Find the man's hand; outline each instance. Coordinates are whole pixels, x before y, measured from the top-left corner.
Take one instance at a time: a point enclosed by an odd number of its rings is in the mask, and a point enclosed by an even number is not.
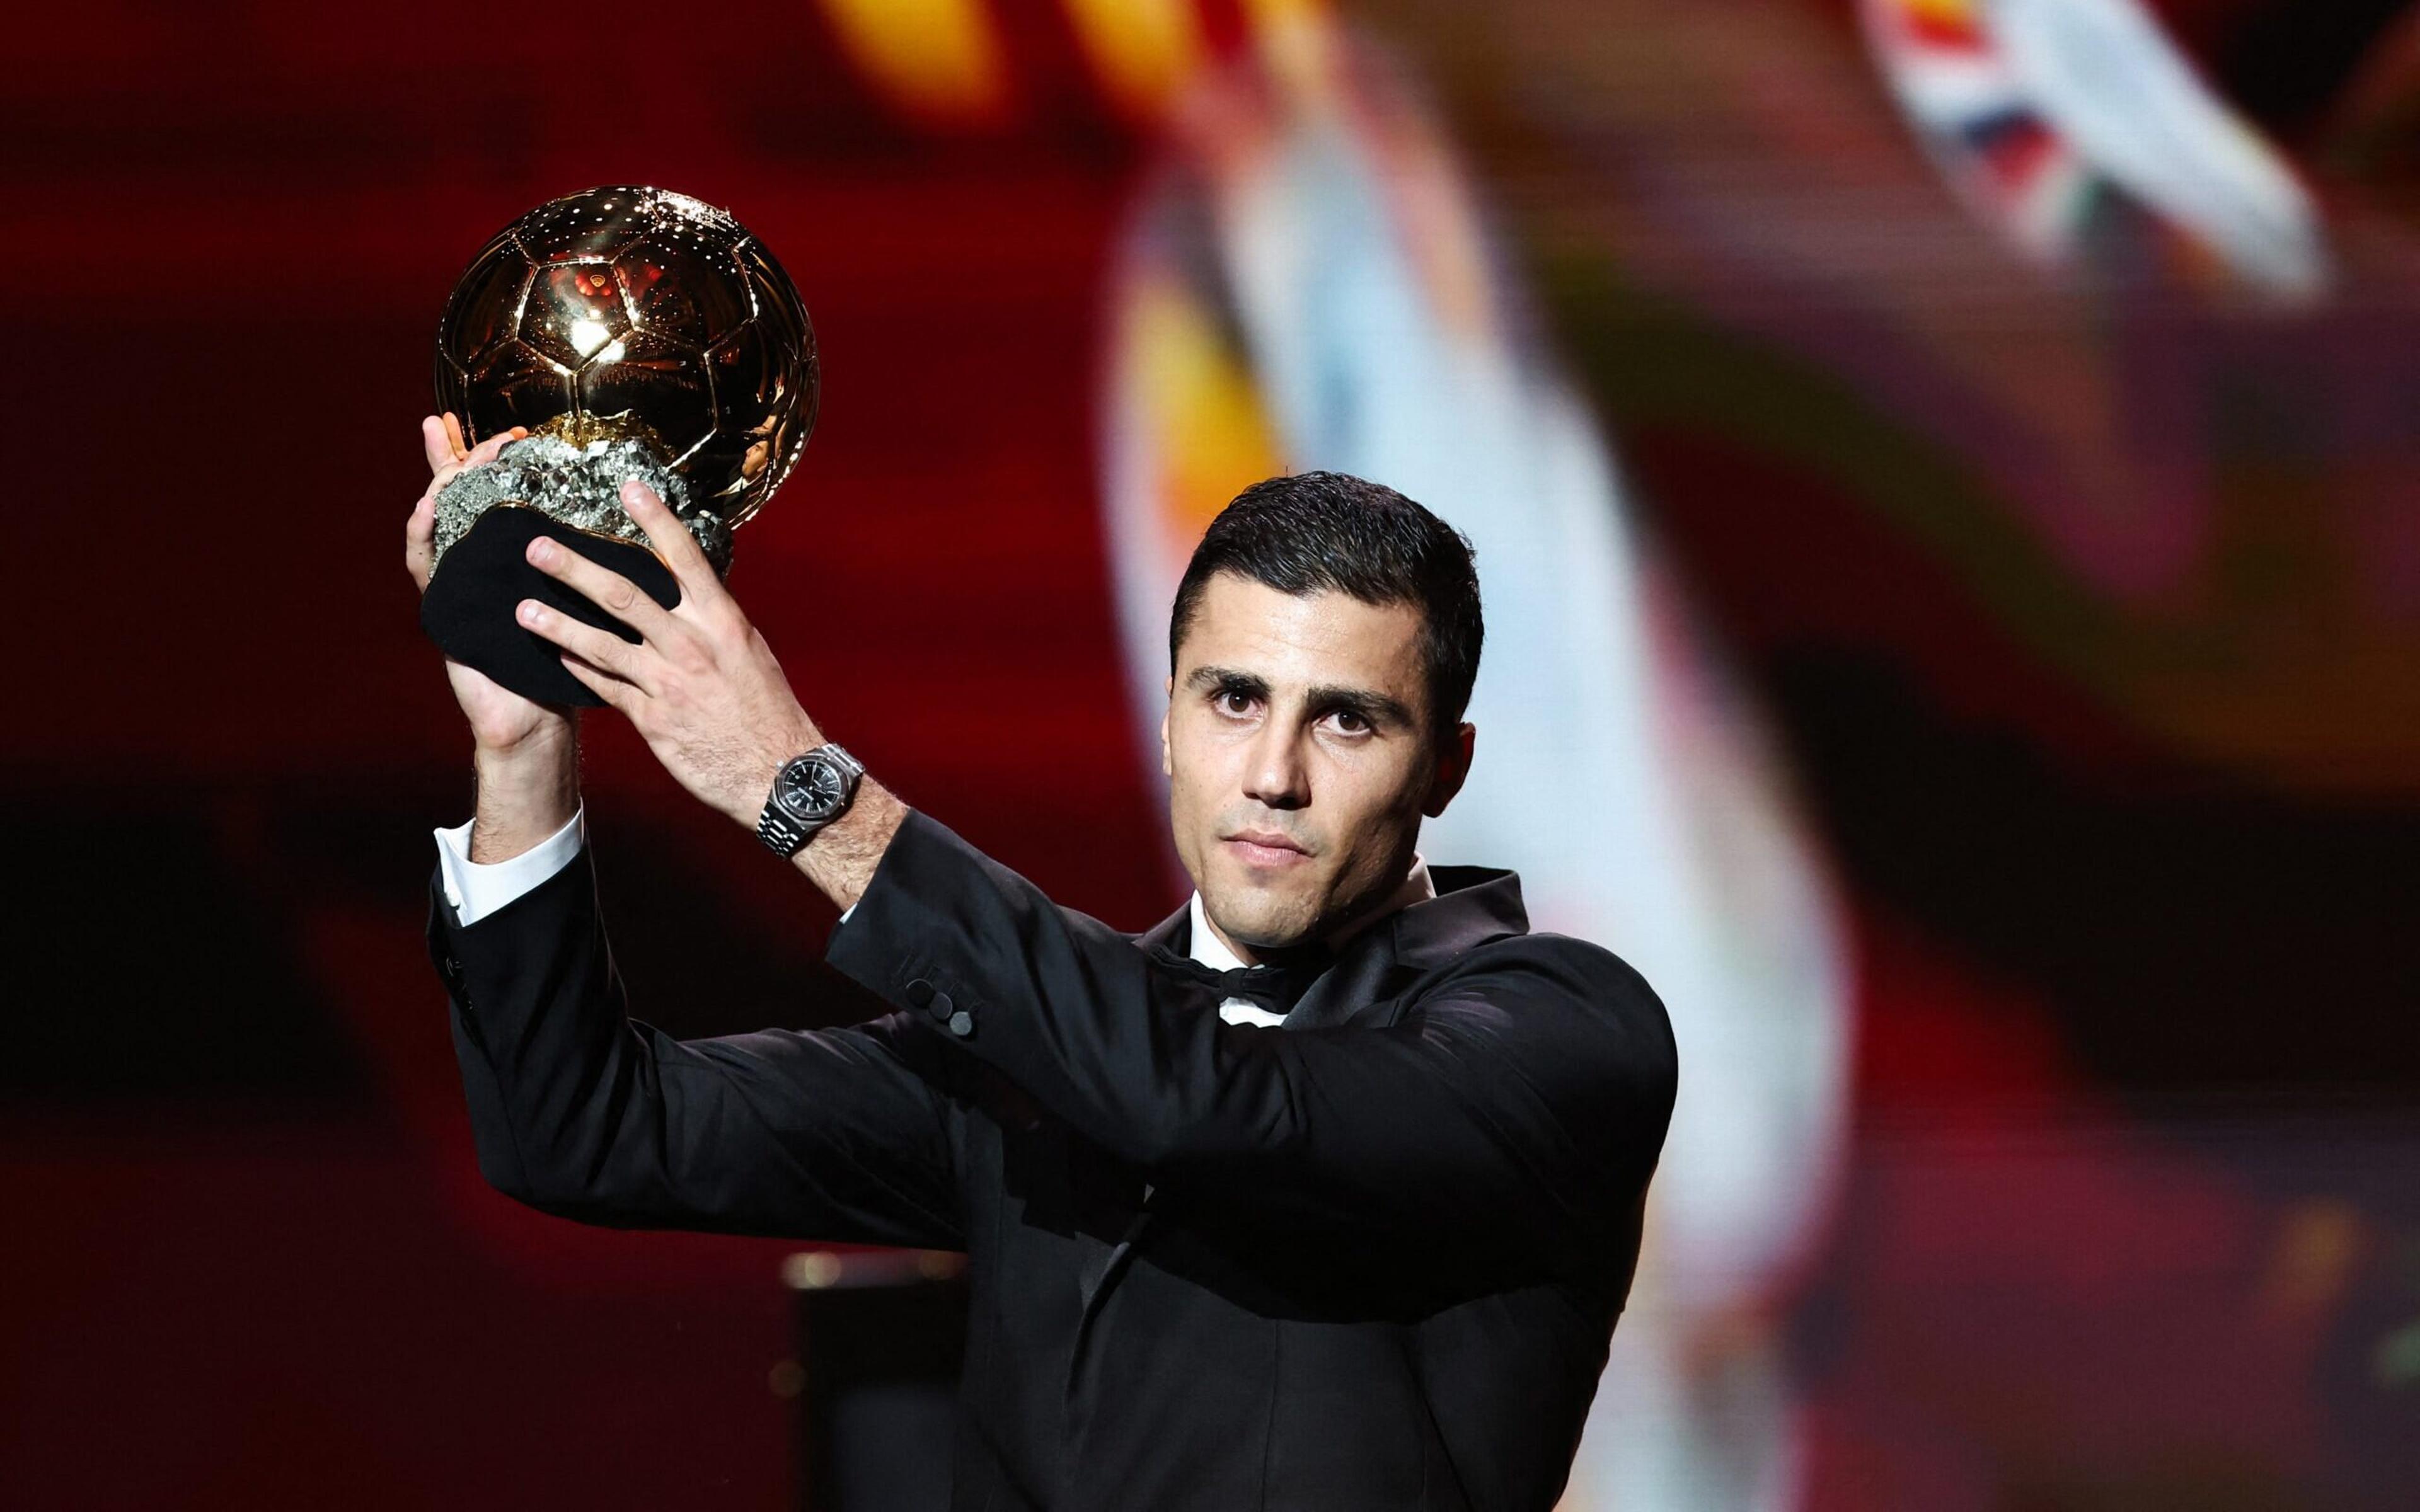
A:
[[[474,735],[475,809],[469,849],[473,862],[490,865],[521,854],[566,824],[579,808],[577,710],[540,703],[510,691],[476,671],[448,656],[448,678]],[[435,500],[439,491],[461,471],[492,461],[504,444],[527,433],[520,426],[468,450],[455,415],[425,418],[421,430],[432,479],[407,521],[405,564],[417,588],[426,591],[432,570]]]
[[[698,799],[752,830],[782,764],[824,740],[794,694],[774,655],[715,574],[693,537],[654,492],[633,479],[620,490],[623,504],[679,584],[683,597],[670,611],[621,575],[541,536],[528,546],[528,561],[592,600],[644,638],[636,645],[528,599],[518,606],[519,623],[564,649],[563,662],[573,675],[628,718],[666,769]]]
[[[481,750],[507,753],[529,745],[567,739],[575,731],[576,710],[535,702],[507,689],[478,671],[448,656],[446,666],[450,683]],[[405,565],[419,591],[426,592],[433,565],[434,510],[437,494],[462,471],[492,461],[504,444],[528,434],[523,426],[494,436],[468,450],[455,415],[425,417],[421,428],[431,480],[407,520]]]

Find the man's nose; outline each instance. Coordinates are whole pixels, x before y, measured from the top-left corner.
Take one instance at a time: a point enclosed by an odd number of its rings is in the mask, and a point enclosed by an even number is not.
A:
[[[1297,733],[1274,719],[1264,727],[1251,750],[1244,785],[1244,795],[1272,809],[1290,809],[1303,807],[1310,799],[1308,774]]]

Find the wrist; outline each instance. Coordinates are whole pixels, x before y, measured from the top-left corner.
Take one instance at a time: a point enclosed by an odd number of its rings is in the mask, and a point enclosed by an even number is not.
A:
[[[862,895],[909,808],[870,775],[861,779],[856,798],[847,812],[821,830],[790,857],[790,862],[843,911],[854,906]]]
[[[473,730],[473,760],[479,765],[508,768],[520,765],[540,765],[559,760],[566,750],[576,750],[578,739],[577,710],[557,714],[550,711],[545,718],[529,730],[507,739],[490,739]]]
[[[579,809],[578,749],[576,737],[521,739],[507,747],[478,746],[474,751],[475,812],[470,843],[471,860],[487,865],[517,856],[563,826]]]

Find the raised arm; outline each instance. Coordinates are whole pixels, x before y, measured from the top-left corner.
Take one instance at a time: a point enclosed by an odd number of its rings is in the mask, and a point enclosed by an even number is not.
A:
[[[585,848],[567,866],[492,915],[464,927],[432,876],[428,948],[452,998],[454,1037],[482,1173],[498,1190],[550,1213],[612,1227],[690,1228],[847,1242],[961,1249],[951,1103],[927,1077],[941,1078],[933,1038],[900,1013],[848,1027],[677,1040],[628,1016],[624,984],[612,961]]]
[[[579,807],[577,722],[572,711],[533,702],[449,658],[446,673],[473,733],[476,808],[463,854],[444,856],[429,886],[428,949],[452,999],[452,1026],[481,1169],[497,1188],[541,1210],[606,1226],[698,1228],[855,1242],[959,1248],[954,1103],[914,1064],[939,1047],[901,1014],[845,1028],[678,1041],[628,1016],[625,986],[611,958],[585,845],[560,860],[555,854]],[[421,432],[431,481],[406,522],[405,568],[424,591],[431,570],[434,494],[464,468],[487,463],[509,435],[469,450],[450,416],[427,419]],[[445,867],[480,868],[481,902],[467,924],[447,895]]]
[[[1295,1030],[1224,1024],[1213,988],[1159,964],[1116,932],[1065,909],[922,812],[908,813],[827,959],[892,1002],[934,1016],[965,1052],[991,1064],[1080,1132],[1168,1186],[1305,1223],[1408,1235],[1445,1231],[1556,1248],[1615,1235],[1629,1222],[1662,1144],[1676,1086],[1675,1052],[1665,1010],[1637,974],[1604,949],[1558,935],[1515,936],[1475,949],[1465,963],[1439,971],[1392,1026]]]

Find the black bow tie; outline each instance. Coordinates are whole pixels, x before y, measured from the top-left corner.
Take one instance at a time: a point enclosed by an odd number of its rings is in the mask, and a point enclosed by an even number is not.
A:
[[[1287,1014],[1310,987],[1333,965],[1333,955],[1311,950],[1293,960],[1218,970],[1162,947],[1156,955],[1200,980],[1214,983],[1221,998],[1244,998],[1280,1015]]]

